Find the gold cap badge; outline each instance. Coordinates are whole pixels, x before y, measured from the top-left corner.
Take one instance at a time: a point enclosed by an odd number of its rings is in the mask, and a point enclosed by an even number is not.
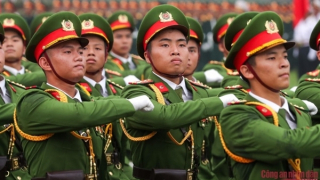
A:
[[[90,29],[94,28],[94,22],[90,19],[88,20],[86,20],[82,21],[81,26],[82,24],[82,29],[87,30],[85,29]]]
[[[228,25],[230,25],[234,19],[234,17],[229,17],[227,20]]]
[[[127,23],[128,21],[128,17],[125,15],[119,15],[118,18],[119,22],[123,23]]]
[[[173,18],[171,13],[167,12],[163,13],[161,12],[159,16],[160,20],[160,22],[168,22],[173,21]]]
[[[15,24],[15,23],[14,19],[10,18],[6,18],[5,20],[4,18],[3,25],[6,26],[14,26]]]
[[[62,27],[64,31],[74,31],[75,30],[73,24],[70,20],[63,20],[61,24],[62,24]]]
[[[279,30],[276,23],[272,20],[270,21],[266,21],[265,25],[267,32],[267,33],[271,34],[279,32]]]

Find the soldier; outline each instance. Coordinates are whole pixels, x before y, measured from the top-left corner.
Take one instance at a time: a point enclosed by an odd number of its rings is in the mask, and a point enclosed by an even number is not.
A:
[[[111,15],[108,19],[108,21],[113,31],[114,41],[113,47],[108,57],[108,59],[105,65],[105,68],[118,72],[124,75],[124,76],[129,75],[135,75],[139,79],[144,79],[146,74],[150,72],[145,69],[150,69],[148,64],[140,57],[129,53],[132,46],[133,37],[132,39],[132,33],[135,28],[134,21],[132,15],[125,11],[117,11]]]
[[[234,76],[234,78],[237,78],[239,74],[234,70],[226,68],[224,64],[225,60],[228,55],[228,51],[225,46],[224,42],[225,36],[225,34],[228,28],[232,21],[237,15],[236,13],[228,13],[219,18],[216,24],[213,29],[213,38],[215,43],[218,44],[219,51],[223,53],[223,60],[219,62],[220,61],[211,61],[206,65],[204,67],[202,71],[200,72],[195,73],[195,77],[200,81],[212,87],[221,87],[220,82],[226,77],[230,76]]]
[[[38,30],[40,26],[47,18],[53,14],[52,12],[47,12],[40,14],[35,17],[32,21],[30,25],[30,31],[32,35]]]
[[[221,98],[215,97],[208,98],[208,92],[201,84],[186,80],[182,75],[185,71],[187,67],[189,54],[187,46],[190,31],[188,22],[185,16],[180,10],[173,6],[169,5],[159,5],[150,10],[143,19],[138,33],[137,44],[137,49],[140,56],[145,58],[147,62],[151,64],[153,72],[150,75],[148,80],[133,83],[125,87],[122,93],[122,97],[130,98],[142,95],[146,95],[150,97],[155,109],[150,113],[136,113],[125,120],[128,131],[124,128],[124,133],[128,136],[132,153],[132,157],[134,165],[133,172],[134,177],[140,179],[187,179],[187,173],[189,179],[197,179],[197,174],[200,161],[202,157],[201,148],[203,143],[205,130],[208,122],[208,117],[216,115],[227,105],[226,103],[236,99],[232,94]]]
[[[261,179],[302,179],[307,171],[312,169],[312,158],[318,156],[320,145],[317,141],[319,130],[317,126],[311,127],[311,121],[308,108],[300,99],[287,99],[280,96],[280,90],[287,88],[289,85],[290,64],[287,58],[287,50],[295,45],[293,42],[288,42],[281,37],[283,26],[282,20],[275,12],[268,12],[260,13],[254,17],[246,27],[231,49],[225,63],[226,67],[232,69],[237,69],[241,74],[243,79],[249,82],[250,90],[244,101],[237,102],[223,110],[220,116],[220,125],[216,121],[222,145],[227,154],[230,161],[231,175],[234,179],[246,179],[250,180]],[[271,178],[266,172],[273,172]],[[297,172],[293,175],[287,172]]]
[[[298,98],[310,101],[315,104],[318,109],[320,108],[320,104],[318,100],[320,99],[318,92],[319,92],[320,83],[319,85],[320,80],[319,78],[320,66],[319,66],[313,71],[309,72],[305,74],[301,77],[297,88],[294,96]],[[318,21],[311,34],[309,42],[310,48],[314,49],[317,53],[317,58],[320,60],[319,42],[320,38],[319,39],[320,31],[320,21]],[[312,116],[312,122],[314,125],[319,124],[320,115],[319,111],[315,116]],[[320,173],[320,159],[316,158],[315,160],[314,158],[314,167],[317,172]]]
[[[109,77],[116,73],[112,71],[105,71],[103,67],[107,56],[112,47],[113,41],[113,37],[111,28],[108,22],[100,16],[91,13],[87,13],[79,16],[82,26],[82,36],[89,40],[89,44],[84,49],[84,59],[86,62],[86,74],[79,84],[85,87],[92,96],[99,97],[106,97],[116,95],[120,95],[123,87],[109,79]],[[104,150],[104,155],[111,160],[101,166],[106,166],[105,169],[100,176],[104,176],[108,179],[133,179],[132,174],[132,168],[125,161],[126,150],[129,150],[127,139],[122,131],[119,121],[113,123],[111,128],[112,132],[112,137],[107,137],[111,139],[112,144],[108,144]],[[110,157],[114,157],[113,162]]]
[[[10,180],[14,180],[20,178],[30,180],[32,176],[28,175],[26,162],[23,155],[23,151],[20,142],[20,137],[16,135],[13,125],[13,114],[15,106],[15,103],[19,97],[20,94],[24,92],[24,88],[23,86],[8,80],[4,76],[0,75],[0,115],[1,113],[0,122],[0,179]],[[2,72],[5,61],[5,56],[2,47],[0,50],[0,72]],[[1,23],[0,25],[0,47],[1,47],[4,39],[4,30]]]
[[[39,64],[46,74],[47,80],[41,87],[28,90],[22,94],[17,104],[16,113],[14,113],[15,125],[17,131],[22,137],[22,144],[29,167],[29,172],[32,177],[36,177],[43,180],[46,175],[49,179],[60,177],[70,180],[82,179],[85,177],[88,179],[97,179],[97,173],[99,173],[99,162],[105,161],[105,158],[98,159],[104,142],[103,131],[101,126],[112,122],[122,117],[130,116],[138,110],[150,111],[154,108],[148,97],[141,96],[136,99],[126,99],[115,97],[104,99],[99,98],[91,99],[88,93],[85,89],[77,89],[75,84],[82,79],[85,72],[85,63],[82,57],[82,48],[88,44],[88,40],[81,37],[81,23],[79,19],[75,14],[68,12],[59,12],[49,17],[40,27],[31,40],[27,47],[26,56],[28,59]]]

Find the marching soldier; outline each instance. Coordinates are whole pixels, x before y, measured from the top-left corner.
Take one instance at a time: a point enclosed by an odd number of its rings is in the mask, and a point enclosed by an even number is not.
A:
[[[250,91],[243,101],[237,102],[223,110],[220,116],[220,124],[216,121],[222,145],[230,161],[231,176],[235,179],[247,180],[264,179],[303,179],[303,173],[312,170],[312,158],[318,156],[320,145],[317,141],[319,132],[319,127],[315,126],[311,127],[311,121],[308,108],[300,99],[287,99],[280,96],[280,90],[285,89],[289,86],[289,78],[290,66],[287,56],[286,50],[294,46],[294,42],[288,42],[281,37],[283,26],[282,20],[275,12],[263,12],[255,16],[246,27],[231,49],[225,63],[226,67],[232,69],[236,69],[242,74],[242,78],[250,83]],[[276,177],[271,177],[266,174],[267,171],[280,175]]]
[[[123,76],[130,75],[135,75],[139,79],[145,79],[145,75],[149,73],[150,69],[148,64],[140,57],[136,55],[130,54],[131,49],[133,40],[132,36],[132,32],[133,32],[135,28],[134,21],[132,15],[125,11],[117,11],[111,15],[108,19],[108,21],[112,29],[114,38],[114,43],[111,51],[108,57],[108,59],[105,65],[105,68],[121,73]]]
[[[226,32],[230,25],[233,20],[237,15],[236,13],[228,13],[219,18],[214,28],[213,29],[213,38],[215,43],[218,44],[219,51],[223,53],[223,57],[224,56],[222,61],[211,61],[206,65],[204,67],[202,71],[195,73],[195,77],[200,81],[212,87],[221,87],[221,82],[225,77],[229,77],[230,80],[235,79],[237,78],[239,74],[233,69],[226,68],[224,64],[225,60],[229,53],[225,46],[224,39],[225,41],[225,36]]]
[[[89,40],[89,44],[85,47],[83,52],[86,63],[86,72],[84,77],[79,84],[84,87],[92,96],[99,97],[105,97],[117,95],[120,95],[123,87],[108,78],[117,72],[104,70],[104,64],[109,51],[111,50],[113,42],[113,37],[111,28],[108,22],[100,16],[90,13],[86,13],[79,16],[82,27],[82,36]],[[119,121],[117,121],[112,123],[112,127],[107,131],[111,131],[112,137],[106,137],[107,141],[109,140],[113,143],[106,144],[103,148],[99,149],[104,152],[102,156],[107,159],[107,164],[101,164],[101,172],[100,176],[104,176],[108,179],[133,179],[132,174],[132,169],[125,160],[126,156],[126,151],[129,151],[129,147],[127,147],[128,141],[122,131]],[[122,79],[121,77],[116,79]]]
[[[0,75],[0,115],[1,113],[0,122],[0,179],[9,180],[24,179],[28,180],[32,179],[27,170],[27,165],[23,155],[23,152],[20,141],[20,137],[16,135],[13,125],[13,114],[15,106],[20,94],[24,92],[24,88],[23,86],[8,80],[4,76]],[[3,49],[1,47],[0,51],[0,72],[2,72],[5,61],[5,57]],[[2,45],[4,38],[4,29],[0,23],[0,47]]]
[[[46,13],[42,13],[36,16],[32,21],[30,25],[30,30],[32,36],[37,30],[38,30],[40,26],[47,18],[53,14],[52,12],[44,12]]]
[[[59,176],[69,180],[88,179],[97,179],[99,171],[99,162],[105,161],[97,148],[101,148],[104,141],[103,131],[101,126],[112,122],[122,117],[130,116],[138,110],[150,111],[154,108],[148,97],[143,96],[133,99],[126,99],[115,97],[104,99],[99,98],[91,99],[88,92],[83,88],[77,86],[80,90],[76,88],[76,83],[82,79],[85,72],[85,63],[82,57],[82,49],[88,44],[88,40],[81,37],[81,23],[79,19],[75,14],[68,12],[59,12],[49,17],[40,27],[31,40],[27,47],[26,56],[30,61],[37,62],[44,71],[47,78],[47,83],[43,83],[41,87],[30,89],[21,95],[14,114],[15,126],[16,129],[22,137],[22,145],[29,167],[29,172],[32,177],[40,179],[45,179],[46,175],[48,179],[59,179]]]
[[[143,19],[138,33],[137,44],[137,49],[140,56],[144,58],[153,67],[148,80],[136,82],[131,85],[125,87],[122,93],[122,97],[130,98],[142,95],[147,95],[151,100],[155,108],[152,112],[142,113],[137,112],[132,117],[127,117],[125,122],[127,130],[123,125],[124,132],[130,140],[130,145],[132,153],[133,165],[133,177],[140,179],[188,179],[197,179],[197,175],[200,163],[202,157],[201,150],[203,144],[205,129],[209,120],[207,118],[211,116],[216,115],[231,101],[236,99],[232,94],[221,98],[215,97],[208,98],[208,93],[206,89],[203,85],[186,80],[182,75],[185,71],[187,67],[189,53],[187,48],[187,44],[189,37],[189,24],[185,16],[180,10],[173,6],[169,5],[159,5],[150,10]]]

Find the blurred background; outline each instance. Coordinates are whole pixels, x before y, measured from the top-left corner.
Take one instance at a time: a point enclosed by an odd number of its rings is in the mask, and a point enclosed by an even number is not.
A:
[[[320,18],[320,0],[199,0],[195,1],[187,0],[130,0],[0,0],[0,13],[6,12],[17,13],[23,16],[29,24],[36,15],[45,12],[71,11],[79,15],[85,12],[93,12],[107,18],[114,12],[118,10],[125,10],[131,13],[135,19],[136,29],[133,34],[134,42],[131,50],[133,54],[137,54],[135,46],[135,40],[140,23],[146,12],[153,7],[162,4],[170,4],[179,8],[188,16],[198,19],[203,28],[205,38],[201,48],[201,60],[198,67],[199,71],[209,60],[221,60],[222,56],[213,40],[212,30],[218,18],[222,15],[229,12],[235,12],[239,13],[247,11],[273,11],[279,14],[283,20],[285,30],[283,37],[289,41],[296,41],[297,44],[295,48],[289,51],[289,58],[291,65],[292,72],[291,77],[292,81],[291,86],[297,85],[297,79],[303,74],[309,71],[314,70],[319,63],[316,56],[316,52],[309,48],[309,39],[312,29]]]

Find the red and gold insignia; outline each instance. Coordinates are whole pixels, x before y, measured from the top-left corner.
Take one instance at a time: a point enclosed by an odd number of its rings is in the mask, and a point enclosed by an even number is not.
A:
[[[90,93],[92,92],[92,90],[89,85],[90,84],[86,83],[82,82],[84,83],[78,83],[83,87]]]
[[[123,89],[124,87],[108,79],[107,80],[109,84],[111,83],[113,86],[119,87],[117,88]]]
[[[83,20],[81,24],[82,25],[82,29],[86,30],[89,29],[93,29],[94,27],[94,22],[90,19],[88,20]]]
[[[168,22],[173,21],[173,19],[172,14],[167,11],[165,13],[161,12],[159,16],[160,20],[160,22]]]
[[[320,70],[313,70],[315,71],[308,72],[307,75],[315,77],[315,76],[319,76],[318,75],[320,71]]]
[[[63,30],[66,31],[74,31],[75,30],[73,24],[70,20],[64,20],[61,22]]]
[[[101,134],[103,134],[104,133],[102,128],[100,126],[96,126],[95,128],[96,132],[97,132]]]
[[[120,65],[122,65],[122,61],[118,59],[113,59],[112,61],[117,64]]]
[[[239,100],[237,101],[233,101],[228,103],[228,105],[234,105],[239,104],[243,104],[247,102],[247,100]]]
[[[239,73],[236,71],[232,72],[228,72],[228,75],[233,76],[239,76]]]
[[[320,82],[320,79],[318,78],[308,78],[304,80],[314,82]]]
[[[118,18],[119,22],[122,23],[127,23],[128,21],[128,17],[125,15],[119,15]]]
[[[118,76],[123,76],[118,72],[112,70],[106,69],[105,70],[107,74],[110,74]]]
[[[14,19],[10,18],[6,18],[5,20],[4,18],[3,25],[6,26],[14,26],[15,24],[15,23]]]
[[[57,99],[59,102],[61,98],[59,93],[56,91],[50,91],[49,93],[56,99]]]
[[[11,85],[9,83],[9,85],[13,92],[14,91],[16,94],[16,89]]]
[[[10,73],[9,72],[4,70],[4,71],[1,73],[7,77],[11,76],[10,75]]]
[[[25,88],[26,90],[30,89],[34,89],[38,87],[35,85],[32,86],[30,86]]]
[[[212,88],[208,86],[199,81],[195,82],[196,81],[192,81],[188,79],[186,79],[189,83],[190,81],[191,86],[193,87],[196,92],[197,90],[193,85],[201,87],[208,89],[210,89]]]
[[[133,82],[129,82],[129,84],[133,85],[144,84],[148,84],[153,83],[153,80],[149,79],[147,79],[145,80]]]
[[[225,89],[241,89],[243,87],[240,85],[235,85],[231,86],[226,86]]]
[[[295,106],[295,110],[299,113],[297,114],[301,115],[301,111],[297,108]]]
[[[162,93],[164,93],[169,92],[168,88],[165,86],[163,82],[158,82],[154,84],[160,91]]]
[[[222,65],[224,63],[217,61],[212,60],[208,62],[210,63],[208,64],[213,64]]]
[[[276,23],[272,20],[270,21],[266,21],[265,26],[268,34],[269,32],[269,34],[278,33],[279,31],[279,30]]]
[[[118,93],[117,92],[112,84],[109,84],[109,86],[111,90],[113,93],[114,94]]]
[[[260,113],[266,117],[268,116],[272,116],[272,112],[266,108],[262,106],[258,105],[257,107],[256,105],[256,108]]]

